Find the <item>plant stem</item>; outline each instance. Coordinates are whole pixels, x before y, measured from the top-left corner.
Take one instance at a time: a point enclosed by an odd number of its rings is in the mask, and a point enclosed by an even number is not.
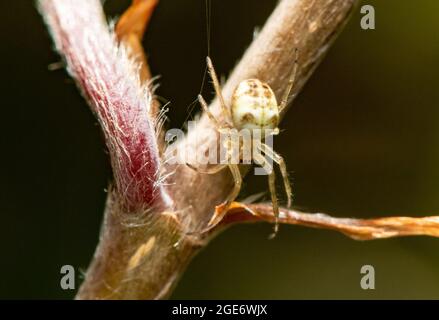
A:
[[[171,174],[167,182],[171,187],[164,187],[159,181],[160,160],[151,119],[148,115],[152,99],[146,90],[146,101],[139,94],[142,88],[124,54],[112,39],[107,27],[99,0],[40,0],[41,11],[49,25],[58,50],[65,57],[68,67],[98,118],[104,131],[111,158],[116,183],[109,193],[104,220],[98,246],[83,283],[77,295],[77,299],[156,299],[168,297],[190,260],[210,239],[210,234],[188,235],[188,231],[204,225],[210,218],[218,204],[222,203],[230,191],[233,183],[229,174],[205,175],[197,173],[183,165],[164,165],[165,171]],[[348,19],[358,0],[282,0],[274,11],[261,32],[251,45],[225,85],[223,92],[227,103],[235,86],[242,80],[253,77],[258,78],[268,83],[279,97],[285,88],[292,65],[296,48],[300,51],[299,67],[294,93],[298,93]],[[204,115],[195,128],[177,148],[189,151],[195,144],[199,149],[217,147],[215,137],[211,135],[212,125]],[[214,102],[211,107],[214,114],[219,114],[218,103]]]

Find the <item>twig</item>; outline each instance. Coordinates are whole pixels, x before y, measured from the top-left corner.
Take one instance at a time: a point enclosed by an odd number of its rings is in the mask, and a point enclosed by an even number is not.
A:
[[[390,217],[370,219],[339,218],[320,213],[306,213],[294,210],[281,209],[280,216],[280,223],[287,224],[339,231],[347,236],[356,240],[366,240],[381,239],[393,237],[410,236],[424,236],[439,237],[439,216],[419,217]],[[226,216],[223,221],[216,231],[220,231],[224,228],[237,223],[250,222],[268,222],[272,223],[275,221],[271,205],[259,204],[245,204],[235,202],[228,211]]]

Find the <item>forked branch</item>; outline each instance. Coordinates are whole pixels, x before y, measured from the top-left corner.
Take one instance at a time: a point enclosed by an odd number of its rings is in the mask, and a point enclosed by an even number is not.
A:
[[[140,59],[133,59],[124,45],[120,47],[106,24],[100,0],[40,0],[41,10],[51,30],[57,48],[66,60],[68,67],[98,118],[105,133],[115,176],[114,186],[109,193],[104,221],[98,247],[78,294],[77,299],[156,299],[168,297],[191,258],[209,241],[215,232],[190,236],[187,232],[205,224],[232,188],[233,181],[227,172],[210,175],[199,174],[183,165],[165,164],[163,170],[170,176],[167,182],[170,186],[163,185],[159,175],[161,161],[154,129],[154,115],[151,91],[140,80],[149,77],[144,68],[138,66],[140,61],[146,67],[146,60],[141,53]],[[227,81],[223,94],[228,105],[233,90],[240,81],[249,78],[258,78],[269,84],[278,97],[284,92],[295,56],[296,49],[300,50],[296,82],[292,93],[297,94],[323,57],[330,45],[347,21],[358,0],[283,0],[279,4],[258,36],[253,42]],[[381,237],[393,235],[426,234],[436,236],[436,218],[392,218],[377,220],[334,219],[326,216],[301,214],[293,211],[283,211],[282,222],[339,230],[356,238]],[[195,145],[199,151],[217,147],[217,139],[212,134],[213,125],[204,114],[196,126],[178,146],[179,150],[190,152]],[[261,205],[235,205],[220,226],[249,221],[274,221],[270,209]],[[123,35],[130,34],[133,38],[118,37],[136,52],[144,25],[131,25],[129,20],[120,25]],[[155,5],[156,0],[135,0],[133,4],[143,8],[144,20],[149,19],[151,5]],[[210,108],[216,117],[220,115],[218,103],[214,101]],[[122,31],[126,25],[132,32]]]

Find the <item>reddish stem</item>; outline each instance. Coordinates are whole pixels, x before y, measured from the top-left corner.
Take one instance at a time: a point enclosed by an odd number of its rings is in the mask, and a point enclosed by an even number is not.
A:
[[[159,156],[153,123],[147,114],[153,101],[149,88],[142,86],[139,77],[138,66],[129,58],[129,54],[123,46],[119,46],[114,35],[109,29],[99,0],[40,0],[40,8],[52,33],[57,49],[65,59],[70,73],[76,81],[97,117],[104,131],[114,173],[116,189],[123,199],[129,211],[166,203],[167,196],[159,182]]]

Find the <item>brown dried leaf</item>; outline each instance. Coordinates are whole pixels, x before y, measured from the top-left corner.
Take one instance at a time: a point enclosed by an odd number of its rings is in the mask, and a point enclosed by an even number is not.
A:
[[[426,236],[439,237],[439,216],[417,217],[391,217],[366,219],[342,218],[332,217],[326,214],[320,213],[306,213],[293,210],[281,209],[279,220],[280,223],[305,226],[315,228],[328,229],[338,231],[355,240],[368,240],[404,236],[418,236],[422,235]],[[246,204],[234,202],[219,227],[224,227],[234,223],[251,222],[259,222],[264,221],[273,223],[275,220],[271,205],[267,204]],[[217,211],[222,209],[218,206]]]
[[[158,4],[158,0],[133,0],[131,6],[126,10],[117,23],[115,31],[119,40],[124,42],[124,44],[130,48],[133,55],[141,67],[140,76],[142,81],[147,81],[151,79],[151,73],[148,65],[147,60],[142,44],[142,39],[147,27],[155,8]]]

